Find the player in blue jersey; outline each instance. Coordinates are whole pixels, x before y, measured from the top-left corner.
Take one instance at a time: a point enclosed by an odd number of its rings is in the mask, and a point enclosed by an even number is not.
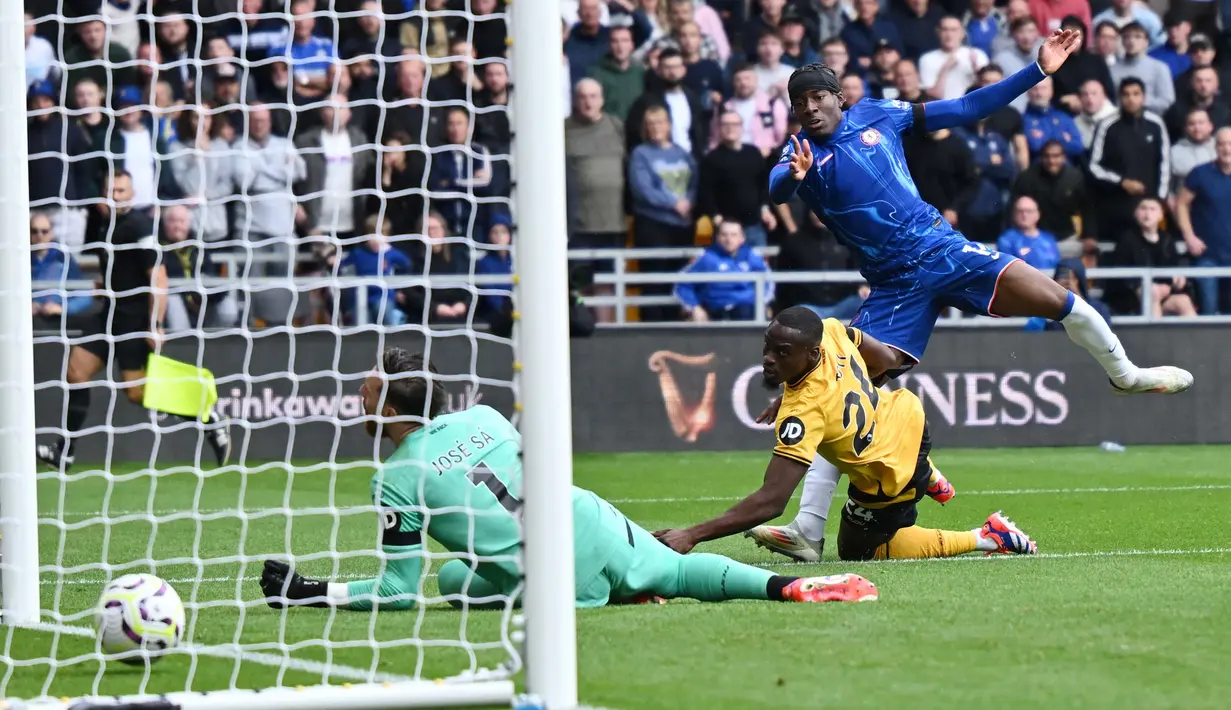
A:
[[[1105,370],[1116,393],[1181,393],[1193,384],[1192,374],[1176,367],[1141,368],[1133,364],[1107,323],[1088,303],[1021,260],[967,240],[931,205],[922,200],[910,174],[902,149],[902,135],[969,125],[992,114],[1059,69],[1080,44],[1080,34],[1069,30],[1054,32],[1040,48],[1037,61],[1004,80],[957,98],[913,105],[902,101],[862,99],[843,113],[844,98],[834,72],[820,63],[796,69],[788,83],[789,99],[802,131],[791,137],[770,177],[770,195],[779,204],[798,193],[808,206],[857,257],[872,291],[851,325],[892,348],[894,360],[868,364],[874,375],[894,377],[921,361],[939,313],[948,306],[975,314],[1006,317],[1041,317],[1061,322],[1072,341],[1086,349]],[[839,474],[831,466],[818,465],[806,476],[800,515],[788,527],[755,529],[748,534],[764,547],[806,561],[819,559],[825,520]],[[933,481],[939,497],[953,493],[942,476]],[[763,418],[777,415],[773,404]],[[794,540],[790,545],[779,542],[784,535]]]
[[[372,579],[342,583],[306,578],[280,560],[266,560],[259,584],[268,604],[278,609],[284,605],[396,610],[410,609],[421,598],[425,537],[430,537],[452,554],[433,553],[432,558],[448,558],[438,571],[439,594],[455,606],[502,607],[521,592],[521,516],[522,476],[520,435],[500,413],[481,404],[460,412],[444,414],[445,390],[424,374],[434,372],[421,356],[393,347],[385,350],[380,367],[368,376],[361,389],[369,434],[389,437],[397,448],[371,478],[372,498],[381,511],[383,563],[381,573]],[[877,598],[876,586],[856,574],[806,578],[783,576],[712,554],[682,555],[669,548],[594,493],[575,487],[572,492],[576,604],[585,607],[641,601],[654,597],[687,597],[705,601],[749,599],[795,602],[862,601]]]

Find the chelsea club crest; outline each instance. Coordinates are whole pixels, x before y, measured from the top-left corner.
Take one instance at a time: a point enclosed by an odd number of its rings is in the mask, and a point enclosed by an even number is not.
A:
[[[869,128],[860,133],[860,139],[863,144],[867,146],[873,146],[878,144],[881,139],[881,134],[874,128]]]

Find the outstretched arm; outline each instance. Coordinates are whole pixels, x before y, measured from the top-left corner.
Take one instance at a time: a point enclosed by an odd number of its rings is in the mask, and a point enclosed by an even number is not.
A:
[[[386,567],[380,577],[346,583],[338,583],[304,577],[283,561],[265,560],[260,585],[268,605],[274,608],[287,606],[329,607],[359,611],[372,610],[378,603],[382,610],[412,610],[419,595],[422,566],[422,545],[412,548],[384,548],[388,555]]]
[[[780,516],[785,510],[791,496],[807,472],[807,464],[775,453],[767,467],[764,481],[761,487],[720,516],[683,530],[660,530],[653,535],[680,553],[685,553],[698,543],[730,536],[747,530]]]
[[[922,105],[924,124],[915,126],[922,132],[931,132],[946,128],[968,125],[989,116],[1059,69],[1067,59],[1080,45],[1080,36],[1072,30],[1058,30],[1049,36],[1040,48],[1037,61],[1000,82],[977,90],[957,99],[930,102]]]
[[[777,165],[771,170],[769,180],[769,194],[774,203],[781,204],[789,201],[813,164],[814,158],[810,143],[807,139],[800,142],[796,135],[792,135]]]

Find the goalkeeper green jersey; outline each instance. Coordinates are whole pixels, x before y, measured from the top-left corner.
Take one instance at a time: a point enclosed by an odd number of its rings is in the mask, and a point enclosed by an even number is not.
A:
[[[420,579],[422,556],[422,537],[424,533],[452,552],[476,556],[480,575],[510,588],[520,579],[519,555],[521,538],[520,516],[522,483],[521,436],[507,419],[491,407],[479,405],[466,410],[433,418],[426,426],[409,434],[371,478],[371,496],[383,515],[382,546],[389,559],[387,571],[379,579],[350,583],[351,608],[370,608],[374,592],[388,609],[412,605]]]

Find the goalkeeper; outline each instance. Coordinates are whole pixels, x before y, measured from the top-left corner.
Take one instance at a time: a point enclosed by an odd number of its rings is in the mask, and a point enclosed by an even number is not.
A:
[[[522,542],[520,517],[522,481],[520,435],[502,415],[486,405],[437,417],[445,401],[444,389],[423,375],[434,370],[420,356],[392,346],[384,351],[380,368],[369,375],[361,389],[365,413],[385,419],[383,431],[398,447],[371,480],[372,497],[383,516],[382,546],[388,563],[378,578],[341,584],[305,578],[280,561],[266,560],[260,585],[269,606],[291,605],[356,609],[410,609],[421,597],[424,533],[464,559],[452,559],[439,568],[439,591],[453,606],[501,607],[518,593],[522,578],[519,561]],[[803,578],[783,576],[712,554],[682,555],[672,551],[593,492],[573,488],[576,605],[586,607],[645,601],[653,597],[688,597],[704,601],[747,599],[805,602],[875,600],[876,587],[856,574]],[[404,419],[426,413],[428,421],[424,424]],[[376,436],[377,421],[367,421],[368,432]]]

